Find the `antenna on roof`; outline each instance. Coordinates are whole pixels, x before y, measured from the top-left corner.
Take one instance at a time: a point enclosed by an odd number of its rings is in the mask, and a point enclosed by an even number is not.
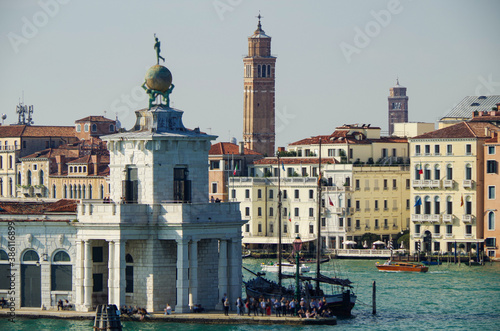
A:
[[[33,109],[33,105],[28,106],[24,104],[24,90],[22,93],[22,99],[16,107],[16,112],[18,115],[18,121],[17,125],[30,125],[34,123],[32,119]],[[3,121],[3,117],[2,115],[2,119]]]

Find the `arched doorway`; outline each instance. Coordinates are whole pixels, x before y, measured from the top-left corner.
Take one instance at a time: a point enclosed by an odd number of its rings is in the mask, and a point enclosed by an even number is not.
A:
[[[39,260],[39,256],[36,251],[32,250],[27,250],[23,255],[21,267],[21,307],[41,307],[41,269]]]
[[[423,238],[423,246],[422,248],[424,252],[431,252],[432,250],[432,236],[431,232],[427,230],[428,231],[425,231]]]

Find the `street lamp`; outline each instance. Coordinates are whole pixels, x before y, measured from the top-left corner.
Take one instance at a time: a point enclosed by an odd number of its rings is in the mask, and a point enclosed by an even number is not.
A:
[[[300,299],[299,280],[299,255],[302,248],[303,243],[298,234],[296,238],[293,242],[293,248],[295,253],[296,261],[296,282],[295,297],[296,297],[295,314],[297,315],[299,303],[300,303]]]

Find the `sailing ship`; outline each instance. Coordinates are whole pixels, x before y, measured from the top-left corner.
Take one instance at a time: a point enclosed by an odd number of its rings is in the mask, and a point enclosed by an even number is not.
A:
[[[300,297],[309,303],[311,299],[320,300],[325,300],[324,309],[330,309],[335,316],[350,316],[357,298],[353,291],[352,282],[348,279],[332,278],[322,275],[320,270],[321,258],[321,199],[322,195],[321,157],[321,140],[320,138],[319,149],[318,208],[316,248],[316,272],[315,276],[309,276],[299,275],[300,285]],[[247,297],[251,297],[268,299],[284,297],[287,300],[292,300],[296,297],[295,290],[292,286],[286,287],[282,285],[282,279],[291,278],[296,278],[295,273],[291,275],[283,274],[281,256],[282,249],[281,244],[281,200],[280,177],[280,170],[278,170],[278,196],[279,200],[278,205],[278,240],[278,283],[265,278],[263,273],[255,273],[246,268],[245,269],[255,275],[255,277],[244,283],[246,290]],[[324,291],[328,284],[331,292],[327,293]],[[278,169],[280,169],[280,159],[278,153]]]

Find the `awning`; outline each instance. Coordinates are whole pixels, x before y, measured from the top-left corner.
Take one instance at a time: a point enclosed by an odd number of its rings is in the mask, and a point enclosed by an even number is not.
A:
[[[245,237],[241,240],[243,244],[278,244],[279,238],[275,237]],[[281,240],[282,244],[292,244],[295,239],[296,238],[282,238]],[[316,238],[301,238],[302,242],[308,242],[316,240]]]

